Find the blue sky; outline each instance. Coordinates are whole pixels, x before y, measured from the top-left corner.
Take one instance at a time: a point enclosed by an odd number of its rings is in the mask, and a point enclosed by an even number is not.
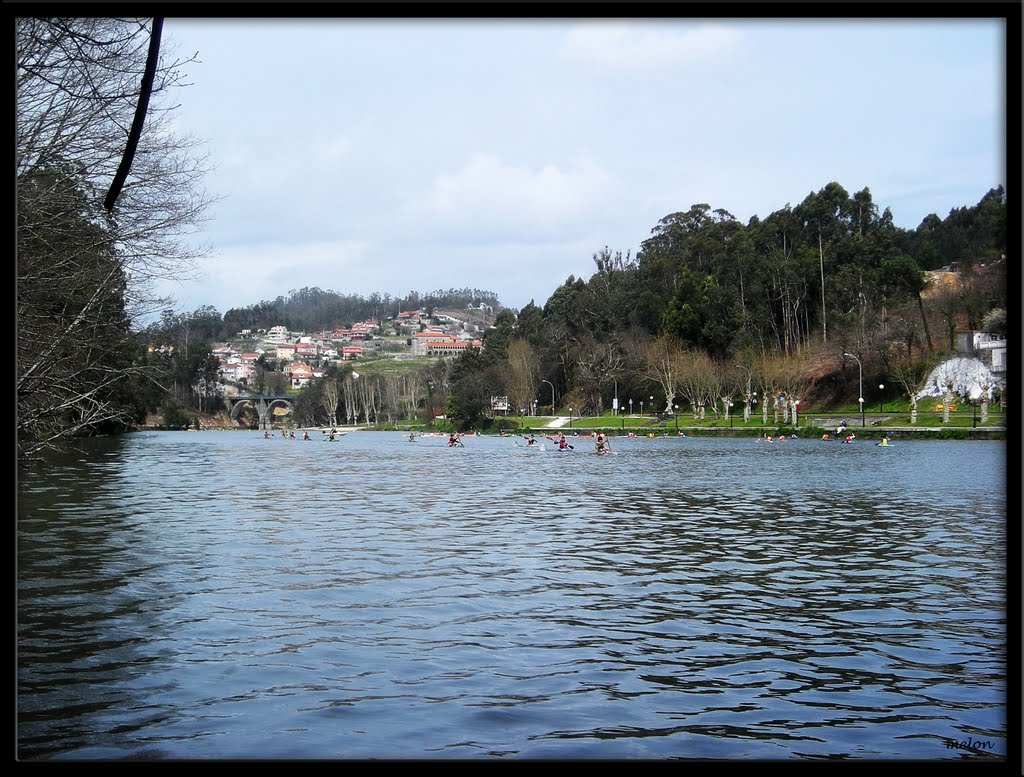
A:
[[[590,277],[594,253],[604,247],[634,254],[661,218],[700,202],[728,210],[743,222],[798,202],[834,179],[852,193],[868,186],[879,209],[891,207],[897,225],[914,229],[926,215],[976,203],[991,188],[1005,183],[1003,22],[999,20],[584,20],[265,20],[166,19],[163,49],[199,59],[185,66],[189,86],[176,93],[178,128],[201,139],[214,167],[204,184],[219,199],[201,237],[213,250],[199,265],[200,279],[165,286],[185,311],[212,304],[222,313],[307,286],[363,295],[468,287],[492,290],[506,306],[541,305],[569,275]]]

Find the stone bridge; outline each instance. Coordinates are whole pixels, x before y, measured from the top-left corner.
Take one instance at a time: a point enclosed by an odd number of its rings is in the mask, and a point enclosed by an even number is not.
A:
[[[258,395],[238,394],[224,397],[224,401],[232,421],[237,423],[239,414],[242,408],[247,405],[253,407],[257,412],[259,420],[259,426],[261,430],[269,429],[272,411],[275,406],[282,406],[292,410],[292,397],[287,395]]]

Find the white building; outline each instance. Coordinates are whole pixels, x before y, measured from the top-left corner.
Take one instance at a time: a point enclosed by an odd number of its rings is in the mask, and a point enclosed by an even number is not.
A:
[[[1007,343],[1005,335],[1000,335],[977,331],[958,332],[957,352],[977,358],[983,362],[994,374],[1001,376],[1005,375],[1007,362],[1006,351]]]

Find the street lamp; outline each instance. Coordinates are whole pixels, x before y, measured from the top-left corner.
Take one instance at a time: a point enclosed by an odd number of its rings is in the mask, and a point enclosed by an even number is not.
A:
[[[674,403],[673,408],[673,415],[675,427],[678,434],[678,415],[677,417],[678,409],[678,405]]]
[[[794,427],[798,428],[799,421],[798,418],[800,401],[798,398],[794,400]]]
[[[573,410],[572,407],[568,407],[569,415],[569,427],[571,430],[572,426],[572,414]]]
[[[884,384],[879,384],[880,396],[880,413],[884,413],[883,407],[883,403],[884,401],[881,395],[881,393],[884,389]]]
[[[542,383],[546,383],[551,386],[552,398],[552,404],[551,402],[552,410],[552,415],[555,415],[555,396],[554,387],[552,383],[546,380],[542,380]]]
[[[629,398],[630,414],[632,417],[633,412],[632,408],[633,404],[633,400]]]
[[[653,396],[651,396],[649,397],[650,401],[650,406],[653,408]],[[653,416],[654,412],[652,408],[652,414]]]
[[[866,424],[864,414],[864,405],[862,376],[862,364],[860,359],[855,355],[848,353],[844,353],[844,355],[853,358],[858,362],[859,370],[859,396],[860,410],[862,417],[862,429]]]
[[[643,416],[643,407],[644,403],[642,399],[640,402],[640,408],[641,412],[640,415]]]
[[[733,402],[729,399],[726,403],[726,411],[729,417],[730,425],[730,429],[733,428],[733,417],[730,411],[733,406]]]

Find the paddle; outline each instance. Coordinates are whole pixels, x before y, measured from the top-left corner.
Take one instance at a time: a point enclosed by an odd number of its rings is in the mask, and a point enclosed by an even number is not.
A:
[[[561,447],[559,440],[550,436],[546,436],[546,438],[553,442],[557,444]],[[574,450],[574,446],[566,442],[564,446],[570,449],[570,450]]]

